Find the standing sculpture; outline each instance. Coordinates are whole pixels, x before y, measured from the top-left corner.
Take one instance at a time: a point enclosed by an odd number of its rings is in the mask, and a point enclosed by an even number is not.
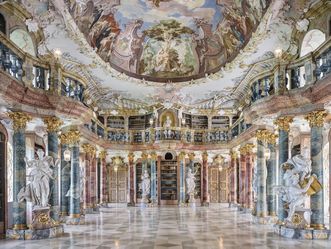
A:
[[[58,161],[57,159],[54,165],[53,157],[48,156],[44,157],[44,152],[41,148],[37,150],[38,159],[28,161],[26,157],[24,159],[30,172],[28,176],[30,179],[30,181],[25,188],[24,186],[19,192],[18,195],[18,201],[21,202],[25,200],[29,202],[32,202],[34,207],[48,207],[50,190],[50,179],[54,180],[52,167],[54,168]]]
[[[296,155],[285,163],[281,165],[282,169],[286,172],[283,177],[284,185],[282,186],[276,186],[275,189],[276,193],[280,195],[284,202],[286,202],[288,206],[288,215],[285,221],[285,225],[291,227],[298,227],[303,228],[310,223],[306,218],[305,215],[308,211],[310,214],[310,209],[305,209],[304,205],[308,197],[320,191],[322,187],[318,181],[316,176],[311,174],[311,161],[305,158],[301,155]]]
[[[144,203],[150,202],[148,196],[150,195],[151,185],[150,177],[147,170],[145,170],[141,178],[142,180],[141,186],[142,190],[142,198]]]
[[[196,173],[193,173],[191,168],[188,168],[186,175],[186,180],[185,178],[186,184],[186,193],[188,200],[188,202],[193,202],[194,200],[194,196],[195,192],[196,182],[195,184],[196,176],[195,178]]]

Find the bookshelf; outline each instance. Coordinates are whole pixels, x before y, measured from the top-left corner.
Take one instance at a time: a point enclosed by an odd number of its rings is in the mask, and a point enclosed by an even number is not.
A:
[[[145,116],[133,116],[129,117],[129,129],[134,130],[143,130],[145,129],[145,125],[146,121],[145,120]]]
[[[211,127],[213,129],[218,129],[229,128],[230,122],[230,120],[228,116],[213,116],[211,122],[212,122]]]
[[[142,182],[141,176],[142,174],[142,163],[137,163],[136,166],[136,196],[137,200],[140,199],[142,199],[142,192],[140,188],[139,187]]]
[[[165,161],[161,161],[160,179],[161,181],[161,204],[177,204],[177,161],[171,161],[163,160]]]
[[[124,129],[125,127],[124,117],[118,116],[110,116],[108,117],[107,118],[107,126],[108,128],[119,129]]]
[[[202,183],[201,178],[201,164],[197,162],[196,162],[193,164],[194,166],[193,172],[196,172],[195,176],[196,180],[195,193],[195,197],[193,198],[197,199],[201,199],[201,181]]]
[[[192,116],[192,129],[208,129],[208,117],[206,116]]]

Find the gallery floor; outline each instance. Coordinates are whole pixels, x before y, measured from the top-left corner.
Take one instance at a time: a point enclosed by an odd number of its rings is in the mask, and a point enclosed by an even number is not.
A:
[[[87,225],[73,226],[66,226],[65,231],[66,233],[64,237],[49,240],[35,241],[14,241],[4,240],[0,241],[0,249],[7,249],[12,248],[21,249],[26,248],[30,249],[67,248],[88,248],[103,249],[110,248],[114,249],[121,248],[139,249],[168,248],[175,249],[179,248],[188,249],[194,249],[201,248],[205,249],[228,248],[262,249],[266,248],[277,249],[288,249],[295,248],[300,249],[311,248],[322,249],[331,247],[331,241],[297,241],[280,238],[272,233],[272,226],[264,225],[255,225],[251,223],[249,214],[243,214],[227,207],[218,205],[207,208],[203,207],[191,208],[163,207],[159,208],[110,208],[102,209],[101,215],[89,215],[86,217]]]

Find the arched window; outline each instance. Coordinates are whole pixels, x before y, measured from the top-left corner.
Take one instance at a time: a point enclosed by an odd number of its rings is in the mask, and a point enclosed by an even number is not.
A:
[[[300,55],[301,57],[306,55],[311,52],[315,51],[320,45],[324,43],[326,39],[326,35],[321,31],[316,29],[312,30],[310,30],[305,36],[302,42],[301,51]]]
[[[25,52],[26,52],[33,56],[36,56],[36,50],[32,39],[30,35],[26,30],[20,29],[15,29],[10,35],[10,40],[12,41],[20,48]]]
[[[0,32],[3,32],[1,33],[6,34],[6,21],[3,15],[1,13],[0,15]]]

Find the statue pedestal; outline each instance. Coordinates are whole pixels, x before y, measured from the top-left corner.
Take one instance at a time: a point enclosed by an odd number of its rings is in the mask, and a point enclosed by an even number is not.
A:
[[[315,240],[325,240],[330,239],[331,241],[331,234],[330,230],[325,229],[319,230],[315,230],[311,228],[307,228],[303,229],[299,228],[293,228],[287,227],[284,225],[274,225],[274,233],[275,233],[282,237],[293,239]]]
[[[50,207],[43,207],[41,208],[34,208],[32,211],[32,222],[30,226],[29,224],[29,229],[24,230],[8,229],[7,232],[7,239],[26,240],[33,240],[53,238],[63,235],[64,231],[63,226],[51,219],[50,214]]]

